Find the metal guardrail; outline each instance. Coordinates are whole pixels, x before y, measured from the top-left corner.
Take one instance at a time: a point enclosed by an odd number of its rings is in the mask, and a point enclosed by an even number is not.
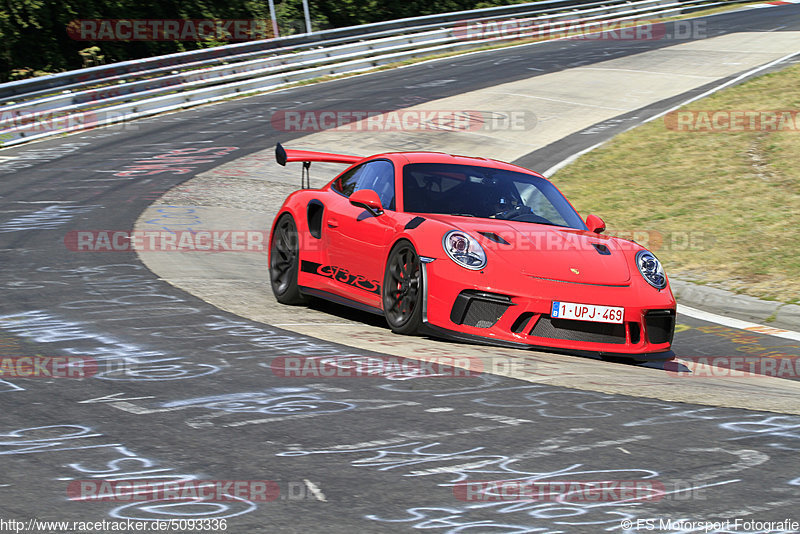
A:
[[[281,49],[290,49],[301,46],[333,44],[335,40],[360,39],[368,36],[377,37],[389,36],[392,31],[400,32],[416,29],[429,29],[450,23],[478,17],[504,17],[530,13],[543,10],[567,9],[579,6],[588,7],[614,3],[623,4],[628,0],[598,0],[594,2],[577,0],[545,0],[531,3],[401,19],[371,24],[320,31],[312,34],[301,34],[274,39],[249,42],[172,54],[93,67],[13,82],[0,85],[0,99],[7,99],[17,95],[73,84],[78,84],[120,75],[137,73],[145,70],[174,67],[197,61],[204,62],[218,59],[229,60],[243,54]]]
[[[313,78],[368,70],[378,66],[421,57],[503,43],[525,37],[524,32],[508,32],[508,27],[521,22],[534,23],[537,31],[544,31],[565,20],[578,20],[584,30],[601,29],[603,24],[674,15],[690,10],[746,1],[742,0],[653,0],[589,2],[575,4],[575,0],[549,0],[541,2],[391,21],[263,42],[238,44],[86,69],[0,85],[0,96],[16,91],[16,100],[0,108],[0,145],[9,146],[60,133],[100,126],[221,100],[234,96],[272,90],[284,85]],[[465,39],[465,23],[496,28],[483,31],[480,39]],[[285,46],[292,39],[298,42],[293,46]],[[324,35],[335,38],[323,40]],[[132,73],[127,68],[139,69]]]

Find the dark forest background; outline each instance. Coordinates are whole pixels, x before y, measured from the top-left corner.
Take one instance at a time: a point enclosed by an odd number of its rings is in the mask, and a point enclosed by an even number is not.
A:
[[[70,38],[66,28],[72,20],[87,19],[270,19],[267,0],[0,0],[0,82],[91,66],[227,44],[216,39],[204,41],[81,41]],[[526,0],[309,0],[313,30],[318,30],[384,21],[400,18],[519,3]],[[281,35],[304,32],[302,0],[276,0],[276,13]]]

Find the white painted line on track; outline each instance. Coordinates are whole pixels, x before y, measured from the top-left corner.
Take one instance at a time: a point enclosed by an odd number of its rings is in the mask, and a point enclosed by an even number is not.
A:
[[[735,84],[751,76],[756,73],[788,60],[800,54],[799,50],[789,54],[748,71],[724,83],[701,94],[688,99],[685,101],[645,120],[642,124],[655,120],[690,103],[711,95],[727,87]],[[629,130],[633,128],[633,127],[627,129]]]
[[[657,119],[690,103],[710,95],[738,82],[758,72],[769,68],[800,54],[800,50],[798,50],[765,64],[750,70],[724,83],[701,94],[690,98],[673,107],[646,119],[639,123],[633,125],[620,133],[624,133],[643,124]],[[596,144],[580,151],[568,157],[544,171],[542,174],[549,178],[559,170],[569,164],[573,162],[581,156],[605,144],[608,140]]]
[[[774,336],[796,341],[800,341],[800,333],[759,324],[724,316],[678,304],[677,309],[679,314],[691,317],[697,319],[722,325],[750,332]]]
[[[705,79],[713,80],[717,78],[711,76],[707,76],[687,74],[667,72],[662,72],[645,70],[635,69],[612,68],[596,67],[578,67],[578,69],[585,70],[610,71],[621,72],[639,73],[659,75],[668,75],[678,77],[683,77]]]
[[[16,203],[25,204],[61,204],[74,203],[74,201],[49,200],[41,200],[37,201],[15,201]]]
[[[628,111],[628,108],[621,108],[606,106],[592,104],[561,99],[551,98],[528,94],[524,94],[509,92],[501,92],[488,90],[486,94],[501,94],[518,97],[543,100],[567,104],[577,106],[616,111]]]
[[[757,324],[699,310],[684,305],[678,304],[678,313],[702,320],[747,331],[793,340],[800,341],[800,333]],[[738,82],[756,73],[792,58],[800,54],[800,49],[775,60],[750,70],[712,89],[688,99],[677,105],[651,117],[626,129],[623,133],[646,123],[657,119],[690,103],[710,95]],[[542,174],[549,178],[559,170],[576,160],[581,156],[601,146],[608,141],[603,141],[578,152],[545,170]]]
[[[353,323],[355,322],[348,323],[313,323],[275,323],[271,325],[277,327],[300,326],[352,326],[359,323]]]
[[[549,178],[559,170],[564,167],[578,159],[581,156],[601,146],[608,141],[603,141],[598,143],[580,151],[572,155],[544,171],[542,175]]]
[[[304,479],[305,485],[318,501],[327,502],[327,500],[324,494],[319,487],[308,479]]]

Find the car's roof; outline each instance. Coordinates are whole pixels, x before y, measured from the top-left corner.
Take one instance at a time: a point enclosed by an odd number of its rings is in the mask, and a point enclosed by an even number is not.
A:
[[[481,157],[475,157],[449,154],[440,152],[428,152],[418,151],[416,152],[394,152],[375,155],[364,159],[367,160],[382,157],[388,157],[392,159],[404,159],[406,163],[437,163],[479,166],[495,168],[528,173],[535,172],[528,169],[515,165],[492,159]]]

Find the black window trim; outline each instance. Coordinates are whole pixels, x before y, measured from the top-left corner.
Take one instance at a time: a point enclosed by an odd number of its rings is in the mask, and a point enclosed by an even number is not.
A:
[[[397,205],[397,167],[391,159],[387,158],[376,158],[361,163],[349,169],[347,169],[334,179],[331,185],[331,190],[344,197],[345,199],[350,197],[336,187],[342,175],[350,171],[364,166],[370,163],[380,161],[385,161],[389,162],[393,169],[394,173],[394,200],[395,208],[394,210],[384,206],[384,210],[389,211],[397,211],[396,207]]]

